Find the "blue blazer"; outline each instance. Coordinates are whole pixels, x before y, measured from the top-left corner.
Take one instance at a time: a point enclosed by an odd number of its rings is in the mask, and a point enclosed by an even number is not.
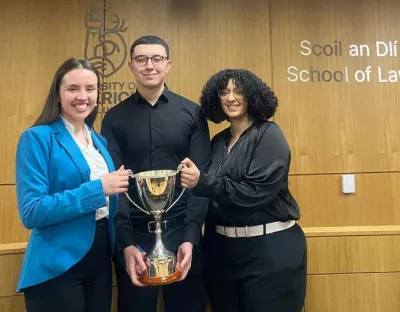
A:
[[[106,200],[102,185],[101,179],[90,181],[90,169],[82,153],[60,118],[51,124],[32,127],[23,132],[18,143],[16,157],[16,184],[19,214],[25,227],[32,230],[22,266],[16,292],[21,292],[25,288],[47,281],[62,274],[82,259],[89,250],[93,241],[96,227],[95,220],[95,213],[96,209],[106,205]],[[103,157],[108,166],[110,172],[115,170],[112,160],[106,148],[106,140],[92,130],[92,137],[93,143]],[[117,208],[117,195],[109,197],[109,217],[111,221]],[[112,252],[114,249],[115,236],[113,222],[109,223],[109,228]]]

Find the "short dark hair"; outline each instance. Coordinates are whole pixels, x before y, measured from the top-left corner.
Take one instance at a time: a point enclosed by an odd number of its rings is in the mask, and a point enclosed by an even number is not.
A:
[[[99,74],[92,63],[87,60],[81,59],[72,58],[65,61],[57,70],[52,81],[45,104],[42,111],[40,115],[33,125],[33,126],[42,125],[46,125],[51,123],[55,121],[61,115],[60,90],[61,82],[64,76],[70,71],[74,69],[86,69],[91,71],[95,73],[97,77],[98,81],[97,90],[98,88],[98,94],[97,103],[99,103],[100,83],[100,79]],[[97,115],[98,107],[96,106],[92,112],[86,117],[85,122],[89,127],[92,127]]]
[[[226,69],[218,72],[211,77],[206,83],[202,91],[200,102],[205,117],[215,123],[219,123],[228,119],[222,108],[218,94],[218,90],[222,89],[227,87],[229,80],[232,80],[236,86],[241,88],[243,91],[248,103],[248,115],[256,121],[265,121],[272,117],[275,113],[278,105],[278,100],[271,88],[252,72],[244,69]]]
[[[131,46],[130,50],[130,54],[131,60],[134,50],[134,48],[139,45],[160,45],[164,47],[166,51],[166,56],[168,60],[169,58],[169,47],[167,43],[164,40],[157,36],[149,35],[145,35],[147,36],[143,36],[135,40]]]

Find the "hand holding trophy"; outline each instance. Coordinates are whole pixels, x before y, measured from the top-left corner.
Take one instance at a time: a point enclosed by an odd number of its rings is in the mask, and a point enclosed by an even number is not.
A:
[[[182,191],[176,200],[172,202],[175,189],[176,176],[184,166],[180,164],[176,170],[155,170],[142,172],[134,174],[131,170],[128,170],[129,176],[135,179],[140,199],[144,207],[144,209],[138,205],[129,197],[128,193],[125,193],[129,201],[136,207],[143,212],[154,217],[155,221],[155,243],[153,248],[146,256],[146,262],[148,266],[147,270],[139,277],[139,281],[146,285],[162,285],[171,283],[177,281],[181,278],[181,272],[175,269],[176,263],[176,257],[173,252],[166,249],[162,242],[161,217],[165,213],[175,205],[184,193],[185,189],[182,189]]]

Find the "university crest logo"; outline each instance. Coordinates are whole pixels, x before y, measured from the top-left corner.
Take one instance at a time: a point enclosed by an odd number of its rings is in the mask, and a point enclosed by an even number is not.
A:
[[[84,20],[86,31],[84,53],[84,57],[93,63],[101,75],[105,78],[109,77],[116,73],[125,64],[127,57],[127,46],[125,40],[121,34],[127,30],[124,19],[121,20],[119,16],[115,14],[112,15],[111,21],[112,27],[110,28],[106,28],[104,9],[102,8],[98,8],[90,7],[90,9],[85,11],[85,16]]]
[[[100,102],[103,113],[113,106],[117,104],[132,94],[136,90],[136,86],[135,82],[131,81],[118,80],[112,79],[112,76],[120,70],[126,64],[128,52],[127,44],[122,34],[128,30],[125,24],[125,19],[121,19],[117,14],[111,14],[111,20],[105,20],[105,9],[101,7],[90,7],[90,9],[85,11],[84,19],[84,23],[86,31],[84,49],[84,57],[92,62],[102,77]]]

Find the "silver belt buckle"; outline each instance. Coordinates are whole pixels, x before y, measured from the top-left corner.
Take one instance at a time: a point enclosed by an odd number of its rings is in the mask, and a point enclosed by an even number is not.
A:
[[[156,221],[149,221],[148,224],[148,232],[150,233],[154,233],[156,232],[151,230],[151,225],[156,223],[154,222]],[[167,230],[167,221],[169,220],[165,220],[160,222],[164,224],[164,231]]]
[[[149,233],[153,233],[156,231],[152,231],[151,228],[151,224],[155,224],[155,221],[149,221],[148,224],[148,231]]]

